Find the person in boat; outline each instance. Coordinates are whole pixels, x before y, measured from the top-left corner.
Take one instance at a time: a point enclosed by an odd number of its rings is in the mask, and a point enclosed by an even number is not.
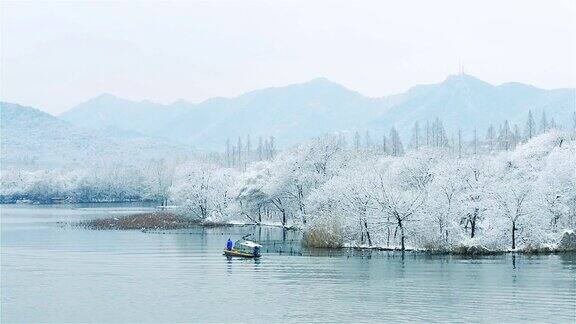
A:
[[[231,240],[230,238],[229,238],[226,245],[227,250],[230,250],[228,251],[232,250],[232,249],[234,245],[234,244]]]

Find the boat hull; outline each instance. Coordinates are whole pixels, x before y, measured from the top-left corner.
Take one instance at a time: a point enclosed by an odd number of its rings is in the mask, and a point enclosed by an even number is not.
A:
[[[224,255],[232,257],[254,258],[256,258],[260,256],[258,255],[255,256],[253,253],[243,252],[238,250],[232,249],[234,250],[224,250]]]

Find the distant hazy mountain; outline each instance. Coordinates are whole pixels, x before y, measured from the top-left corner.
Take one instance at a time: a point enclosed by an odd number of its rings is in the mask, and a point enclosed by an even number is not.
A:
[[[293,144],[326,133],[354,129],[360,127],[377,116],[386,109],[386,100],[368,98],[325,79],[316,79],[306,83],[254,91],[235,98],[210,100],[199,104],[190,111],[181,115],[165,128],[165,134],[170,138],[206,147],[221,148],[226,139],[230,138],[234,141],[236,137],[250,135],[254,141],[260,136],[274,136],[280,145]]]
[[[20,167],[45,167],[69,165],[81,165],[110,160],[126,163],[138,164],[142,159],[155,158],[160,158],[177,154],[184,155],[188,153],[179,146],[163,141],[143,136],[139,134],[111,127],[98,131],[83,129],[39,110],[10,103],[0,102],[0,122],[1,146],[2,150],[1,161],[3,168],[16,165]]]
[[[363,130],[387,133],[392,126],[396,127],[406,140],[409,132],[416,120],[422,124],[429,120],[441,118],[449,132],[461,128],[468,133],[476,127],[482,136],[490,123],[497,125],[507,119],[523,128],[528,110],[532,109],[537,122],[544,109],[549,119],[554,118],[559,124],[570,125],[575,103],[575,89],[545,90],[518,83],[508,83],[495,86],[465,74],[449,76],[445,81],[437,84],[416,86],[404,93],[384,98],[369,98],[323,78],[300,84],[258,90],[233,98],[215,98],[196,104],[180,101],[170,105],[155,104],[146,101],[134,102],[107,95],[103,95],[81,104],[62,114],[61,118],[79,126],[99,129],[114,128],[168,139],[194,147],[220,151],[229,137],[234,143],[237,137],[250,135],[255,142],[259,136],[275,136],[278,143],[286,146],[324,133]]]
[[[575,89],[567,89],[545,90],[519,83],[507,83],[495,86],[465,74],[449,76],[443,83],[429,85],[415,86],[402,95],[402,99],[385,113],[371,123],[371,128],[388,128],[394,125],[402,134],[407,135],[416,120],[422,124],[428,120],[432,121],[437,117],[441,119],[449,131],[455,131],[460,127],[464,132],[469,133],[476,127],[482,136],[490,124],[497,125],[507,120],[512,124],[518,124],[520,130],[524,128],[529,110],[531,109],[537,122],[544,110],[548,119],[554,118],[556,122],[569,126],[575,107]]]
[[[111,126],[169,139],[207,149],[221,149],[226,139],[250,135],[255,140],[260,136],[275,136],[279,144],[291,144],[329,132],[354,129],[364,125],[384,111],[387,105],[387,100],[368,98],[321,77],[306,83],[283,87],[258,90],[233,98],[216,98],[207,100],[199,104],[192,104],[181,101],[167,106],[149,103],[133,102],[107,95],[100,96],[75,107],[61,115],[61,118],[77,125],[99,129]]]
[[[119,98],[109,94],[103,94],[78,105],[58,117],[81,127],[98,129],[111,127],[131,131],[138,132],[144,134],[153,132],[154,129],[170,120],[175,113],[175,111],[162,105],[146,101],[137,102]]]

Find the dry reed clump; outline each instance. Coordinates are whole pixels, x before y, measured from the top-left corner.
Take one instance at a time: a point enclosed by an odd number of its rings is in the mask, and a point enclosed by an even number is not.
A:
[[[312,225],[308,226],[303,235],[302,246],[310,248],[341,248],[343,245],[343,234],[341,228],[337,222],[317,222]]]
[[[77,224],[82,227],[98,230],[147,230],[170,229],[180,229],[193,227],[198,225],[199,222],[175,215],[177,214],[166,212],[152,212],[150,213],[142,213],[124,216],[94,219],[82,221]]]

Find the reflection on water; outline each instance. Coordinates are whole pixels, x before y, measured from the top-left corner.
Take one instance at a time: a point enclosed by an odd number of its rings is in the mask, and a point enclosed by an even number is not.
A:
[[[283,234],[280,229],[251,226],[219,228],[197,228],[189,230],[144,233],[139,231],[94,231],[60,226],[59,222],[127,213],[146,210],[147,206],[60,206],[54,207],[2,206],[2,274],[1,315],[3,322],[123,322],[155,321],[160,322],[205,321],[263,322],[358,321],[492,321],[499,322],[522,321],[573,322],[576,310],[576,254],[523,256],[503,255],[473,258],[415,253],[400,254],[396,252],[347,250],[301,250],[299,232],[288,231]],[[249,233],[264,245],[262,259],[228,259],[221,254],[228,236],[234,240]]]

